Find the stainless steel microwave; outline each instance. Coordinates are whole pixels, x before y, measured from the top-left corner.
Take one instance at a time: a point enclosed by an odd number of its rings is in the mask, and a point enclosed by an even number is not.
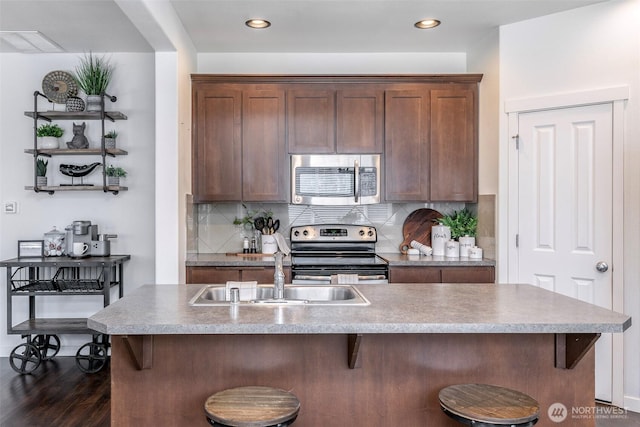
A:
[[[312,154],[308,155],[291,155],[291,204],[323,205],[350,205],[371,204],[380,203],[380,154],[351,154],[319,155]]]

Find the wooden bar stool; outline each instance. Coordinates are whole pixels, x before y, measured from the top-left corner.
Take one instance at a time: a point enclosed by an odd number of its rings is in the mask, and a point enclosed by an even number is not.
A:
[[[222,427],[283,427],[288,426],[294,422],[299,412],[300,403],[296,396],[289,392],[277,388],[257,386],[246,386],[223,390],[208,397],[204,407],[207,419],[211,425]]]
[[[539,406],[538,402],[526,394],[506,388],[487,384],[460,384],[446,387],[439,392],[439,399],[442,410],[449,416],[463,424],[478,427],[508,426],[515,427],[529,427],[537,423],[539,414]]]

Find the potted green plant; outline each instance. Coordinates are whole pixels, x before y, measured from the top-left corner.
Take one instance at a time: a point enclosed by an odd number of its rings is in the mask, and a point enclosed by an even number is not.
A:
[[[64,130],[56,124],[45,123],[39,126],[36,131],[36,134],[38,138],[38,148],[45,149],[55,149],[59,148],[59,138],[64,134]]]
[[[36,187],[47,187],[47,181],[46,172],[47,174],[48,161],[37,157],[36,162]]]
[[[114,67],[105,57],[94,56],[91,52],[80,59],[80,63],[75,70],[74,76],[80,89],[87,95],[87,100],[86,111],[101,111],[102,107],[102,97],[106,90],[112,78]]]
[[[127,176],[127,172],[123,168],[119,167],[114,167],[112,164],[105,169],[105,171],[107,178],[107,185],[112,186],[120,186],[120,178],[123,178]]]
[[[105,147],[105,148],[110,149],[115,149],[116,147],[116,139],[118,135],[118,133],[114,130],[110,131],[104,135]]]
[[[451,239],[456,240],[464,236],[475,237],[477,229],[477,218],[466,208],[459,211],[454,211],[451,215],[446,215],[435,220],[441,225],[448,226],[451,232]]]

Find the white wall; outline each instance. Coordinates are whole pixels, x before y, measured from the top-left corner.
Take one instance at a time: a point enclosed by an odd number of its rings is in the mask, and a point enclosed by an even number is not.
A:
[[[114,128],[119,132],[118,146],[128,151],[129,155],[106,160],[130,171],[125,183],[129,190],[116,195],[99,192],[58,192],[54,195],[38,194],[24,189],[24,185],[32,185],[32,157],[24,153],[23,149],[33,147],[33,121],[24,116],[24,112],[33,110],[33,92],[41,89],[42,78],[49,72],[55,70],[72,71],[78,62],[79,54],[0,54],[0,201],[18,201],[19,213],[14,215],[0,214],[0,260],[17,256],[17,239],[39,239],[55,225],[62,230],[74,220],[89,220],[98,225],[100,233],[114,233],[119,237],[112,241],[112,254],[131,254],[132,260],[125,265],[125,294],[139,285],[155,282],[154,235],[154,161],[155,157],[154,118],[155,89],[154,82],[154,54],[113,53],[107,55],[117,68],[108,92],[119,99],[112,107],[128,116],[128,120],[107,124],[106,129]],[[39,316],[62,317],[79,317],[92,315],[102,307],[102,299],[98,297],[71,297],[39,298]],[[23,342],[20,335],[6,335],[6,276],[3,268],[0,275],[0,347],[0,354],[7,356],[14,346]],[[82,164],[100,160],[89,157],[51,157],[47,176],[56,183],[66,182],[67,178],[58,173],[57,166],[61,161]],[[79,346],[88,341],[86,336],[62,335],[62,354],[75,354]],[[26,299],[14,299],[14,323],[25,320],[27,315]],[[92,147],[97,147],[99,135],[99,122],[87,122],[87,135]],[[72,122],[58,122],[66,131],[62,141],[70,140]],[[95,171],[90,180],[97,183],[100,173]],[[48,109],[51,105],[44,100],[39,108]],[[56,109],[64,109],[63,105],[56,105]]]
[[[500,101],[563,93],[575,92],[626,85],[630,87],[630,98],[626,106],[624,138],[624,206],[616,206],[615,209],[624,209],[624,310],[637,324],[640,317],[640,264],[637,259],[640,252],[640,169],[637,165],[640,161],[640,52],[640,0],[617,0],[603,3],[541,18],[505,26],[500,31]],[[624,405],[635,411],[640,410],[640,332],[636,324],[624,333]],[[509,143],[506,115],[501,113],[501,176],[507,176],[505,148]],[[507,221],[506,215],[500,218],[501,229],[506,229]]]
[[[452,53],[202,53],[198,54],[198,73],[245,74],[398,74],[462,73],[466,72],[466,53]]]

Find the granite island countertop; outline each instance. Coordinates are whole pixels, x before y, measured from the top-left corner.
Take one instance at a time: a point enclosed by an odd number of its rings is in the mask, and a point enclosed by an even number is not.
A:
[[[536,287],[522,284],[405,284],[356,286],[371,303],[366,306],[340,306],[300,305],[284,306],[245,304],[233,306],[191,306],[187,303],[203,285],[144,285],[89,318],[88,327],[101,333],[115,335],[198,334],[384,334],[413,333],[595,333],[624,332],[631,324],[630,317]]]

